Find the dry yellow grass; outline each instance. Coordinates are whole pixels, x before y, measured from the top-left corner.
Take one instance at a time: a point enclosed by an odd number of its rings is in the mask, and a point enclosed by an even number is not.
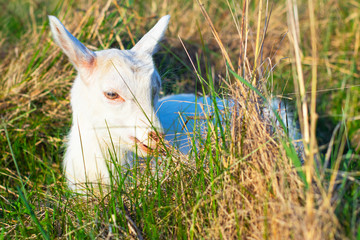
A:
[[[145,5],[147,9],[146,16],[142,16],[137,8],[126,8],[114,1],[82,2],[78,4],[78,9],[71,8],[67,11],[66,2],[58,17],[63,20],[68,28],[92,49],[109,47],[115,43],[121,48],[136,41],[158,16],[168,14],[172,15],[166,45],[185,62],[189,61],[177,36],[186,41],[189,55],[202,54],[201,45],[202,38],[210,49],[222,55],[222,61],[215,57],[210,57],[210,61],[216,59],[211,65],[220,79],[230,79],[227,84],[229,95],[235,103],[232,109],[231,131],[226,140],[230,147],[219,154],[219,160],[226,170],[213,179],[206,177],[206,190],[195,197],[188,193],[191,184],[187,180],[198,174],[193,167],[195,160],[186,156],[177,156],[167,172],[161,186],[181,186],[184,194],[180,203],[174,202],[172,211],[163,219],[154,217],[158,228],[174,215],[182,215],[187,237],[211,239],[237,239],[332,239],[344,237],[335,213],[333,190],[336,173],[334,173],[329,190],[325,189],[323,181],[314,174],[312,159],[317,150],[314,130],[316,119],[307,120],[306,100],[299,101],[305,143],[311,143],[306,155],[305,170],[308,189],[279,140],[282,136],[281,131],[274,134],[269,131],[270,120],[264,118],[258,107],[263,104],[259,96],[236,78],[228,77],[227,60],[231,69],[264,91],[263,87],[269,78],[267,66],[271,68],[293,49],[297,49],[292,63],[297,64],[297,79],[306,77],[308,72],[302,73],[302,63],[315,65],[325,61],[330,70],[333,58],[322,60],[316,54],[316,38],[312,37],[313,57],[304,57],[296,40],[301,28],[310,27],[314,36],[314,10],[310,8],[311,26],[301,27],[294,16],[291,20],[290,41],[281,41],[287,28],[286,19],[287,11],[291,12],[293,8],[277,5],[272,8],[272,21],[268,26],[264,24],[270,12],[269,4],[266,0],[262,9],[258,7],[257,15],[250,16],[247,1],[242,5],[231,2],[219,3],[202,2],[180,1],[154,1]],[[6,52],[1,64],[0,109],[3,113],[3,120],[11,127],[13,122],[37,113],[57,120],[53,122],[59,128],[67,127],[70,114],[68,94],[75,71],[52,41],[48,29],[43,30],[31,28],[13,49]],[[69,201],[68,215],[75,221],[76,217],[70,208],[83,208],[83,212],[91,213],[99,203],[105,203],[106,199],[88,198],[87,204],[95,202],[94,206],[84,206],[79,199]],[[41,136],[36,144],[60,146],[63,139]],[[159,238],[175,238],[178,232],[175,228],[162,233]],[[104,223],[97,237],[104,238],[112,235],[106,230],[110,226]],[[114,28],[121,17],[125,26],[118,35]],[[60,223],[56,222],[54,227],[66,238],[71,232],[65,233]],[[140,233],[130,234],[121,229],[127,239],[141,238]],[[77,229],[91,229],[96,220],[85,225],[78,224]],[[194,203],[184,211],[182,204],[188,206],[186,196],[191,196]],[[306,88],[304,81],[297,85],[304,97]],[[29,129],[27,137],[33,136],[37,129]],[[137,227],[142,230],[145,224],[140,220]],[[206,173],[210,174],[209,161],[205,167]],[[154,207],[154,216],[163,210]],[[316,78],[316,67],[313,67],[313,82]],[[230,6],[231,10],[218,6],[222,4]],[[337,45],[340,39],[334,39],[331,45]],[[261,33],[267,28],[266,40]],[[358,49],[359,41],[357,37],[354,48]],[[312,104],[310,114],[316,114]],[[130,200],[124,199],[125,205],[130,205]],[[43,212],[37,211],[39,218],[43,217]],[[316,96],[311,97],[315,105]],[[136,214],[129,212],[128,218]],[[278,50],[276,43],[282,43]],[[19,127],[16,131],[25,131]],[[129,194],[136,189],[129,189]],[[27,217],[27,224],[32,218]],[[216,185],[217,192],[212,189]]]

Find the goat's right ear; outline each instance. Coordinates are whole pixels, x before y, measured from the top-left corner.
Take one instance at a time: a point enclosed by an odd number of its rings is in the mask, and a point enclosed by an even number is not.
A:
[[[49,18],[51,30],[54,39],[56,43],[63,51],[67,55],[78,71],[82,80],[86,81],[96,64],[96,57],[95,53],[91,51],[87,48],[76,38],[70,33],[68,31],[60,21],[59,19],[54,16],[48,16]]]
[[[164,36],[166,30],[170,19],[170,15],[167,15],[162,17],[152,29],[142,37],[139,41],[131,50],[141,53],[146,53],[152,55],[157,52],[159,42],[161,41]]]

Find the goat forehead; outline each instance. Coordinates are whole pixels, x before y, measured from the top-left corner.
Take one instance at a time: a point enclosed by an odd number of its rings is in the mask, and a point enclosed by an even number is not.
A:
[[[110,50],[104,50],[96,52],[98,63],[103,69],[108,68],[112,66],[117,68],[117,70],[121,70],[126,69],[130,70],[135,73],[141,71],[146,71],[150,70],[154,68],[153,63],[151,56],[147,56],[139,55],[132,51],[128,50],[108,49]]]
[[[109,72],[116,72],[120,75],[126,75],[127,78],[133,78],[137,76],[145,75],[145,76],[150,74],[154,71],[154,67],[152,59],[148,57],[139,56],[135,53],[129,50],[125,50],[109,49],[110,50],[105,50],[97,52],[97,56],[98,66],[99,71],[105,74]]]
[[[127,89],[135,95],[142,95],[149,91],[154,84],[153,74],[155,70],[151,56],[140,56],[131,51],[125,50],[110,49],[96,52],[97,58],[97,70],[98,76],[96,77],[101,79],[100,83],[106,88],[117,89],[124,92]]]

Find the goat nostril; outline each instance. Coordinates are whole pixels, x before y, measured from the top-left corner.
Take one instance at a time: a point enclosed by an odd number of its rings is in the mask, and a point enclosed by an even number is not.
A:
[[[161,140],[159,139],[164,137],[164,134],[158,132],[152,131],[148,133],[148,135],[150,139],[158,143],[158,142]]]

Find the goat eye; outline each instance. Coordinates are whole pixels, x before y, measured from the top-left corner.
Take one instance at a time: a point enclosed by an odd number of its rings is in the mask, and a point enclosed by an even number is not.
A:
[[[123,102],[125,101],[118,93],[114,92],[104,92],[105,97],[111,100],[120,101],[118,102]]]
[[[116,99],[119,95],[115,92],[105,92],[105,96],[110,99]]]

